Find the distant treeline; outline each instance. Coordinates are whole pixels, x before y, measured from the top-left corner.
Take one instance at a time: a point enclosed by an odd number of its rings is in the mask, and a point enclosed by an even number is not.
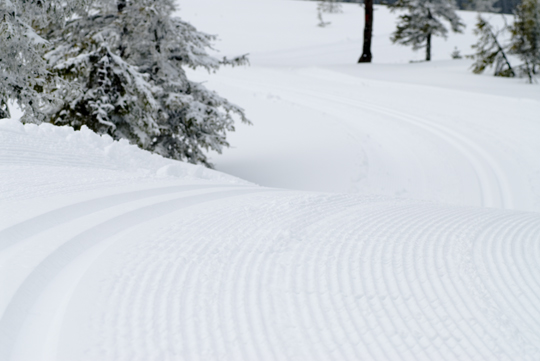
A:
[[[513,13],[515,8],[522,1],[518,0],[500,0],[494,4],[496,7],[501,9],[501,12],[509,14]],[[456,0],[459,8],[463,10],[469,10],[471,2],[470,0]],[[398,0],[374,0],[374,4],[381,4],[388,3],[392,4]],[[364,0],[340,0],[341,2],[350,3],[362,3]]]

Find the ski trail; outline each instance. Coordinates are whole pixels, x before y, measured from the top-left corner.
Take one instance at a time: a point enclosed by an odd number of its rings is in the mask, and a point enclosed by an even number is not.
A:
[[[481,147],[463,135],[447,127],[416,116],[370,104],[359,102],[364,109],[369,109],[395,117],[416,125],[429,131],[453,146],[460,152],[466,156],[476,170],[483,194],[484,206],[489,207],[499,207],[505,209],[514,209],[511,188],[507,179],[499,165],[489,153]],[[353,101],[347,104],[354,105]],[[494,175],[490,177],[490,172]]]
[[[416,116],[378,105],[364,102],[345,96],[338,96],[309,89],[300,89],[272,84],[262,84],[244,79],[231,78],[235,87],[241,88],[252,91],[255,86],[265,90],[272,89],[287,99],[286,93],[294,95],[288,99],[293,103],[299,103],[312,108],[327,109],[319,104],[326,102],[344,105],[348,107],[373,111],[387,116],[393,119],[398,119],[430,133],[446,142],[464,156],[474,169],[481,193],[483,206],[507,209],[513,209],[514,205],[511,187],[507,178],[499,164],[487,151],[470,139],[459,132],[441,124]]]
[[[233,188],[241,186],[219,185],[190,185],[163,187],[159,188],[136,191],[102,197],[62,207],[34,217],[4,229],[0,231],[0,251],[5,249],[27,238],[45,231],[49,229],[74,220],[78,218],[116,206],[123,203],[127,203],[147,198],[193,190],[230,187]]]
[[[49,283],[71,262],[92,247],[101,242],[128,228],[135,226],[143,222],[147,222],[177,210],[203,203],[254,193],[268,191],[261,189],[243,189],[239,190],[224,191],[170,200],[138,209],[113,218],[80,234],[61,246],[38,265],[20,286],[5,309],[0,320],[0,359],[8,360],[20,331],[29,312]],[[49,216],[45,215],[45,220],[50,220]],[[123,196],[115,199],[124,200]]]

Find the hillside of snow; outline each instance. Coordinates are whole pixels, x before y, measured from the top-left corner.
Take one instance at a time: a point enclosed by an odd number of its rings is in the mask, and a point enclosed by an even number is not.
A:
[[[188,74],[245,109],[254,126],[240,126],[228,137],[233,146],[221,155],[211,154],[218,171],[162,158],[106,136],[49,125],[23,125],[14,120],[0,120],[0,361],[7,361],[354,360],[540,360],[540,86],[526,84],[523,79],[504,79],[470,73],[470,60],[450,60],[453,47],[470,54],[475,13],[460,12],[468,26],[466,32],[435,41],[432,63],[408,63],[424,55],[389,43],[395,17],[382,6],[375,11],[374,64],[355,64],[361,50],[362,8],[347,3],[342,14],[324,15],[333,24],[323,29],[317,27],[316,3],[284,0],[179,0],[179,15],[205,32],[220,34],[220,55],[251,54],[251,67],[226,69],[214,74],[191,70]]]
[[[362,50],[363,10],[358,4],[343,4],[343,13],[323,15],[332,24],[325,28],[317,27],[317,3],[308,1],[233,0],[218,2],[211,0],[179,1],[182,16],[205,31],[219,34],[221,41],[216,45],[226,57],[250,52],[251,67],[224,69],[216,74],[197,72],[191,75],[245,108],[255,126],[238,126],[238,131],[229,135],[233,148],[212,157],[217,169],[262,185],[302,190],[395,196],[444,202],[450,204],[540,211],[540,127],[540,86],[526,84],[524,79],[495,78],[489,74],[475,75],[470,70],[472,59],[452,60],[450,54],[456,46],[463,55],[474,53],[470,46],[477,41],[473,32],[477,13],[459,11],[467,26],[463,34],[449,34],[448,39],[434,38],[432,63],[408,63],[423,59],[424,52],[392,44],[389,38],[395,28],[396,16],[383,6],[376,6],[374,18],[373,64],[355,64]],[[496,26],[504,23],[500,15],[486,15]]]

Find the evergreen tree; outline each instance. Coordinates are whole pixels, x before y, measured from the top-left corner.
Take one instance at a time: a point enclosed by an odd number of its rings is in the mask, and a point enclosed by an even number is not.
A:
[[[484,72],[487,67],[494,67],[494,76],[514,77],[515,73],[507,55],[508,50],[508,46],[501,43],[499,39],[500,35],[506,30],[506,27],[498,31],[493,28],[486,19],[479,15],[474,33],[479,36],[477,43],[471,47],[477,51],[474,56],[475,62],[473,65],[473,72],[478,74]]]
[[[65,28],[53,28],[46,35],[56,46],[47,55],[52,71],[68,81],[57,86],[55,92],[65,99],[61,105],[49,110],[49,121],[55,124],[69,124],[77,129],[84,125],[101,134],[108,134],[117,139],[124,138],[144,149],[156,152],[166,157],[209,165],[204,149],[220,152],[227,145],[226,132],[234,130],[235,115],[243,121],[248,122],[242,109],[187,78],[184,68],[204,68],[213,72],[223,65],[236,65],[247,63],[245,56],[230,60],[211,57],[207,53],[215,36],[198,32],[193,26],[171,15],[176,9],[172,0],[94,0],[85,13],[79,17],[68,22]]]
[[[69,2],[69,8],[63,1],[51,0],[1,0],[0,5],[0,80],[0,118],[10,117],[8,105],[9,100],[15,101],[25,113],[25,119],[29,122],[40,116],[40,108],[43,104],[52,100],[42,90],[46,83],[47,71],[47,66],[42,56],[48,45],[46,41],[38,35],[35,29],[42,29],[50,23],[54,23],[61,27],[64,20],[77,6],[81,5],[82,0],[74,0]]]
[[[540,0],[523,0],[516,10],[516,19],[514,23],[510,28],[512,35],[510,47],[510,53],[516,55],[523,63],[520,67],[521,73],[527,77],[531,83],[540,70]]]
[[[399,0],[390,6],[391,11],[405,9],[407,13],[399,16],[399,19],[396,30],[391,37],[392,42],[404,45],[411,45],[415,51],[424,47],[426,48],[426,61],[431,61],[431,44],[432,36],[447,36],[448,30],[441,20],[445,20],[450,23],[452,31],[456,32],[460,32],[464,26],[456,12],[456,6],[453,0]]]

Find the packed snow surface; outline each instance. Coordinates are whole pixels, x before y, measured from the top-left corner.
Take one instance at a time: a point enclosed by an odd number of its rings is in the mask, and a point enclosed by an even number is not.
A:
[[[221,155],[212,155],[216,168],[232,175],[166,159],[89,131],[0,120],[0,361],[316,360],[540,360],[540,87],[519,80],[469,74],[470,60],[447,60],[454,46],[468,54],[475,13],[461,13],[469,27],[466,33],[434,42],[434,62],[408,64],[422,55],[388,44],[395,16],[380,6],[375,13],[374,64],[353,65],[361,48],[362,11],[358,5],[344,5],[344,14],[326,15],[331,26],[318,29],[314,2],[269,0],[180,0],[180,15],[204,31],[221,34],[223,56],[251,52],[252,67],[211,74],[189,73],[245,109],[255,126],[242,126],[229,138],[234,147]]]

